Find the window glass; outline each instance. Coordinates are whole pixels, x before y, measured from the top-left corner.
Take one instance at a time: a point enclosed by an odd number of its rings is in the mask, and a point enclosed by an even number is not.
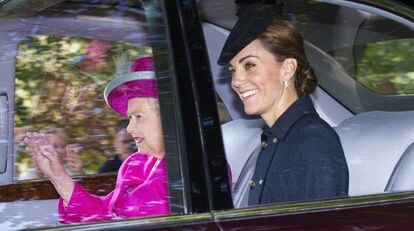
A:
[[[414,52],[414,39],[397,39],[393,40],[383,41],[355,46],[354,50],[356,54],[356,75],[357,80],[370,90],[380,94],[389,95],[395,95],[414,94],[414,59],[412,55]]]
[[[395,17],[374,7],[363,7],[356,3],[339,3],[335,4],[316,1],[289,1],[286,5],[286,14],[289,21],[299,28],[306,41],[307,54],[317,74],[320,86],[328,93],[354,113],[382,110],[389,111],[402,111],[413,110],[414,106],[412,102],[414,85],[413,78],[413,65],[414,61],[413,48],[414,29],[412,23],[401,17]],[[399,97],[386,97],[390,95]]]
[[[226,106],[223,101],[219,95],[220,94],[216,94],[218,110],[220,122],[220,124],[224,124],[232,120],[231,116]]]
[[[346,1],[297,1],[285,1],[284,8],[284,17],[298,28],[305,40],[306,55],[316,73],[319,88],[311,96],[315,107],[321,118],[337,120],[334,129],[339,139],[335,143],[343,149],[344,155],[340,153],[335,160],[336,167],[329,179],[335,186],[335,197],[357,196],[402,191],[412,191],[414,186],[406,181],[406,170],[402,170],[410,153],[413,139],[411,129],[414,108],[413,85],[414,58],[413,53],[414,28],[412,22],[393,13],[392,9],[376,8],[375,4],[369,5]],[[308,139],[301,138],[294,148],[290,147],[284,150],[288,136],[276,137],[282,133],[288,113],[276,119],[274,129],[268,129],[262,121],[238,119],[222,126],[226,156],[233,174],[233,200],[235,208],[257,204],[270,204],[270,197],[274,196],[273,203],[298,202],[305,199],[296,197],[296,193],[309,193],[308,187],[329,175],[315,177],[317,172],[324,171],[332,167],[332,162],[317,161],[315,171],[307,171],[312,161],[300,162],[298,157],[314,157],[310,148],[305,150],[304,155],[300,154]],[[223,27],[230,30],[236,24],[237,16],[230,19],[217,16],[234,15],[234,12],[205,12],[205,19],[214,25],[205,25],[206,40],[211,53],[217,57],[210,63],[216,62],[227,36],[227,31],[223,32]],[[214,72],[216,80],[225,77],[228,73],[225,67]],[[241,101],[230,101],[224,96],[222,101],[231,109],[231,104]],[[217,4],[209,1],[200,1],[203,7]],[[331,199],[326,196],[321,195],[311,199],[316,200]],[[275,180],[272,186],[266,186],[266,178]],[[321,192],[327,189],[329,184],[321,188],[315,186]],[[329,149],[329,156],[335,155],[335,150]],[[312,142],[312,149],[317,147],[317,142]],[[336,110],[333,114],[324,108]],[[349,176],[339,175],[348,171]]]
[[[77,175],[92,174],[118,170],[121,161],[112,161],[114,166],[106,166],[111,159],[125,160],[127,153],[121,153],[115,145],[124,142],[123,137],[129,146],[127,152],[132,153],[134,149],[132,137],[128,140],[128,135],[123,135],[122,130],[126,132],[127,123],[122,124],[122,117],[117,115],[108,107],[103,99],[103,92],[106,85],[113,77],[116,72],[116,60],[123,56],[129,57],[127,62],[131,62],[139,57],[151,55],[151,46],[138,46],[128,43],[118,43],[104,40],[48,35],[36,35],[35,37],[22,41],[18,47],[18,54],[16,58],[16,72],[15,79],[16,83],[15,108],[15,143],[18,144],[15,150],[16,176],[19,181],[44,177],[31,160],[30,155],[26,153],[22,139],[25,131],[37,131],[57,134],[56,145],[67,152],[65,163],[67,169],[71,175]]]
[[[183,195],[183,184],[177,138],[175,102],[171,81],[173,76],[162,7],[157,1],[94,1],[72,0],[74,1],[5,2],[0,5],[0,38],[0,46],[5,50],[0,56],[0,68],[4,70],[0,91],[2,111],[5,107],[10,116],[8,126],[3,112],[0,116],[1,122],[1,154],[7,157],[7,171],[0,175],[3,184],[0,205],[2,217],[0,227],[9,229],[60,225],[57,204],[58,195],[35,164],[26,149],[25,138],[27,132],[39,132],[46,135],[63,162],[66,170],[85,190],[102,198],[120,185],[138,179],[124,172],[118,173],[122,181],[115,182],[119,168],[132,156],[145,159],[154,164],[152,168],[139,168],[147,178],[159,174],[158,166],[162,166],[166,183],[163,192],[167,191],[165,199],[151,202],[149,207],[168,202],[162,213],[146,213],[131,215],[117,215],[130,210],[128,204],[114,200],[110,219],[114,219],[180,213],[186,211]],[[156,128],[146,130],[152,134],[139,136],[131,132],[133,127],[126,117],[121,116],[109,107],[103,91],[117,77],[139,71],[154,82],[156,94],[146,96],[148,108],[161,118],[160,133],[155,134]],[[152,145],[147,147],[142,144],[158,134],[162,143],[164,158],[156,161],[150,156]],[[129,185],[119,192],[120,198],[126,198],[148,181]],[[152,59],[154,65],[144,66],[143,56]],[[157,186],[146,191],[148,195],[158,195]],[[93,221],[87,216],[76,222]],[[136,115],[137,121],[144,121],[144,115]],[[10,127],[9,136],[6,131],[3,127]],[[155,124],[150,121],[145,123],[149,126]],[[137,157],[137,149],[141,154]]]
[[[412,80],[413,67],[414,60],[412,56],[414,31],[403,24],[372,13],[364,12],[364,20],[354,25],[359,25],[354,38],[355,40],[353,46],[333,48],[330,52],[337,61],[345,66],[350,76],[354,78],[365,87],[378,94],[391,95],[412,94],[414,86]],[[340,45],[345,46],[346,43]]]

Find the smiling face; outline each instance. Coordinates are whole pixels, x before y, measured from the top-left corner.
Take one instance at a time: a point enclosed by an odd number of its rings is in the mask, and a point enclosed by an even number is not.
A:
[[[294,75],[296,70],[297,64],[296,60],[292,58],[287,58],[279,63],[274,55],[264,48],[261,42],[256,39],[249,44],[234,57],[230,62],[229,69],[232,74],[232,89],[238,94],[244,105],[245,112],[250,115],[259,115],[264,119],[268,126],[272,126],[277,119],[298,97],[294,85]]]
[[[128,100],[128,108],[126,113],[129,119],[129,123],[127,128],[127,132],[133,137],[140,153],[145,154],[159,158],[162,158],[164,154],[163,139],[162,131],[160,114],[157,100],[149,98],[133,98]]]
[[[269,112],[277,106],[280,99],[283,87],[282,72],[282,63],[277,62],[274,56],[263,47],[260,41],[254,40],[236,55],[230,62],[230,70],[232,73],[232,80],[231,85],[233,90],[238,94],[244,105],[245,112],[250,115],[262,115]]]

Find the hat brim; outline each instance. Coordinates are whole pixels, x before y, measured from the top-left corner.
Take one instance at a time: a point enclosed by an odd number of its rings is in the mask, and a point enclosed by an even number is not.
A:
[[[126,113],[128,105],[128,100],[132,98],[158,98],[156,86],[156,81],[154,78],[155,74],[151,71],[141,71],[137,72],[129,73],[118,76],[111,81],[105,88],[104,93],[104,97],[106,102],[110,108],[122,116],[127,117]]]
[[[235,25],[232,29],[222,49],[222,51],[218,60],[217,63],[222,66],[226,65],[245,47],[262,34],[275,18],[282,18],[283,14],[283,3],[276,3],[279,1],[276,1],[271,4],[267,3],[254,3],[240,4],[238,12],[237,11],[238,20]]]
[[[222,66],[227,65],[231,60],[235,56],[245,47],[262,34],[270,23],[272,19],[264,19],[260,20],[260,19],[248,20],[240,19],[233,28],[227,39],[223,48],[220,56],[217,63]]]

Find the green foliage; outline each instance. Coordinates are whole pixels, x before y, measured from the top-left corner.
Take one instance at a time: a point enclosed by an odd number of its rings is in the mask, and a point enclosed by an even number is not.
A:
[[[356,49],[362,49],[362,56],[357,60],[356,72],[356,76],[359,82],[360,82],[369,89],[380,94],[414,94],[414,39],[401,39],[399,40],[391,40],[368,44],[362,47],[356,47]]]
[[[24,41],[19,46],[19,52],[16,58],[16,70],[15,127],[21,127],[30,126],[32,131],[39,131],[52,128],[63,128],[69,138],[69,143],[75,143],[82,147],[81,155],[85,169],[91,173],[95,173],[108,155],[113,155],[112,138],[116,121],[123,119],[108,108],[103,98],[103,92],[106,85],[112,78],[115,71],[114,58],[120,55],[126,55],[129,61],[145,55],[151,55],[151,47],[143,46],[137,46],[125,43],[114,43],[98,40],[92,40],[80,38],[71,38],[48,35],[32,37]],[[25,153],[20,151],[18,160],[23,161],[29,156]]]

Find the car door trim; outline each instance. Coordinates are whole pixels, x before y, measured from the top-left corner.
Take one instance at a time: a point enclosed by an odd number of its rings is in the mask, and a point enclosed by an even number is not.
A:
[[[280,204],[260,206],[248,207],[231,210],[213,212],[214,220],[221,221],[246,218],[276,216],[280,216],[288,214],[298,214],[314,212],[318,212],[342,209],[346,209],[371,206],[376,205],[383,205],[392,204],[400,202],[414,202],[414,192],[408,192],[404,193],[400,193],[384,194],[364,196],[343,198],[339,199],[323,200],[307,202],[284,204]]]
[[[8,139],[7,141],[8,131],[8,98],[6,94],[0,94],[0,174],[2,174],[6,172],[7,167]]]

